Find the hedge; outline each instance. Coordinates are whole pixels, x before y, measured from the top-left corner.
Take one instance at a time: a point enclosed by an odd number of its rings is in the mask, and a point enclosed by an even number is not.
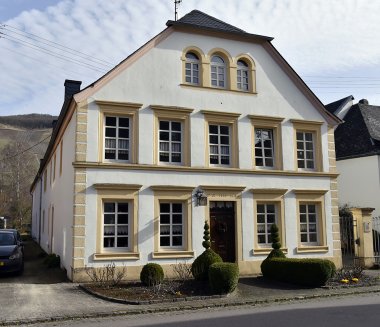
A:
[[[232,293],[230,292],[234,291],[238,283],[239,273],[238,265],[234,263],[221,262],[219,263],[215,263],[210,266],[208,271],[209,283],[211,289],[214,293],[221,294]]]
[[[273,258],[264,260],[261,266],[262,273],[264,277],[280,281],[299,285],[316,287],[324,285],[328,279],[334,275],[336,269],[334,263],[328,260],[322,259],[304,259],[282,258]]]
[[[162,268],[159,264],[153,263],[147,263],[149,264],[144,265],[140,274],[140,279],[143,284],[147,286],[153,286],[161,284],[164,278],[164,273]]]
[[[193,277],[197,280],[208,280],[208,273],[209,267],[213,264],[218,262],[222,262],[222,258],[216,253],[211,249],[209,249],[211,248],[207,249],[200,255],[195,259],[192,265],[191,270]]]

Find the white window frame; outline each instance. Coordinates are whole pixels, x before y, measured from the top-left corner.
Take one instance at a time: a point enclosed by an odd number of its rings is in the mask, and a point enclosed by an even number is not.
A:
[[[219,123],[211,123],[211,121],[208,125],[209,149],[209,165],[212,166],[224,166],[228,167],[231,166],[231,159],[232,161],[231,152],[231,126],[227,124]],[[220,130],[222,126],[228,128],[228,135],[224,134],[223,133],[222,135]],[[215,133],[210,133],[210,127],[213,126],[217,126],[218,131],[215,135]],[[222,144],[221,141],[221,137],[225,137],[228,136],[228,144]],[[222,157],[228,157],[229,159],[229,163],[227,164],[223,164],[221,163],[222,159]],[[218,163],[211,163],[211,156],[217,156],[218,158]],[[217,136],[218,140],[218,143],[211,143],[211,136]],[[222,154],[222,147],[228,148],[228,155],[224,154]],[[217,147],[217,152],[216,154],[211,151],[212,147]]]
[[[254,134],[255,140],[254,141],[255,161],[255,167],[259,168],[270,169],[274,169],[276,164],[275,145],[274,146],[275,140],[275,133],[273,128],[269,128],[257,127],[254,129],[255,135]],[[257,136],[256,135],[258,131],[265,131],[269,132],[270,136],[271,146],[270,148],[264,146],[264,142],[263,138],[260,139],[260,143],[258,147],[256,141],[257,140]],[[268,156],[268,158],[265,154],[265,150],[267,150],[270,149],[272,153],[272,156]],[[256,149],[261,149],[262,153],[262,156],[257,156],[256,153]],[[271,159],[272,161],[272,165],[266,165],[266,159]],[[257,158],[261,158],[263,163],[262,165],[258,165],[257,162]]]
[[[210,71],[211,87],[225,89],[227,86],[227,73],[226,75],[227,66],[225,60],[221,56],[217,55],[213,55],[211,58],[210,65]],[[224,63],[214,62],[213,63],[213,58],[214,58],[216,57],[220,58],[223,62]],[[223,85],[221,87],[220,84],[222,81]],[[216,82],[216,85],[213,85],[213,82]],[[213,74],[216,74],[214,78],[213,79]]]
[[[316,144],[315,139],[315,134],[313,131],[297,130],[296,131],[296,145],[297,161],[297,165],[298,169],[303,170],[313,171],[316,170],[316,153],[315,148]],[[310,140],[306,140],[306,134],[310,134],[311,136],[311,142]],[[312,162],[313,166],[312,168],[306,166],[308,162]],[[308,159],[307,156],[308,153],[312,153],[312,159]],[[298,134],[301,133],[302,135],[302,140],[298,140]],[[307,144],[312,144],[312,149],[307,149]],[[299,149],[297,145],[302,144],[302,149]],[[304,166],[305,167],[300,167],[299,163],[302,162]],[[301,152],[303,154],[303,158],[299,157]]]
[[[184,249],[185,235],[186,231],[185,230],[185,221],[184,223],[185,215],[185,206],[183,202],[161,200],[159,203],[159,247],[162,249],[174,249],[179,250]],[[180,224],[176,223],[175,225],[173,222],[173,215],[176,214],[178,215],[180,213],[173,212],[173,204],[181,204],[181,212],[182,220],[181,218],[182,223]],[[161,237],[169,237],[170,245],[166,246],[161,245]],[[169,220],[170,220],[168,224],[162,224],[161,219],[162,214],[169,215]],[[161,212],[161,204],[169,204],[170,208],[169,212]],[[173,234],[173,226],[181,226],[182,232],[181,234]],[[161,235],[162,225],[169,226],[169,234]],[[181,237],[181,245],[173,245],[173,237]]]
[[[103,135],[104,135],[103,143],[104,141],[103,157],[104,161],[114,162],[118,161],[127,162],[127,163],[131,162],[131,148],[133,131],[132,130],[133,126],[132,125],[132,119],[127,116],[121,116],[110,114],[105,114],[104,119]],[[116,128],[116,133],[115,137],[110,137],[106,136],[106,128]],[[118,134],[120,128],[123,129],[128,129],[128,138],[120,138]],[[128,151],[128,159],[118,159],[119,154],[119,150],[124,150]],[[128,119],[129,124],[128,128],[119,126],[119,118]],[[110,159],[106,158],[106,150],[115,150],[115,159]],[[116,147],[114,148],[106,147],[106,139],[114,139]],[[119,148],[119,140],[124,140],[128,142],[128,148],[126,149]],[[116,126],[107,125],[107,117],[116,118]]]
[[[101,239],[103,252],[123,252],[130,251],[132,239],[131,234],[131,219],[133,219],[132,215],[133,211],[133,205],[131,201],[119,200],[104,199],[102,205],[103,208],[102,213],[102,237]],[[118,226],[123,227],[127,226],[127,230],[128,246],[126,247],[119,247],[115,246],[117,244],[117,240],[118,236],[117,231]],[[111,203],[115,204],[115,224],[105,224],[105,216],[108,212],[105,212],[105,203]],[[113,235],[114,240],[114,247],[106,247],[105,244],[105,240],[103,240],[107,237],[105,234],[105,227],[109,227],[115,226],[115,234]],[[124,204],[128,204],[128,213],[127,211],[128,219],[128,224],[118,224],[118,214],[126,214],[126,212],[119,212],[118,207],[120,203]],[[111,238],[112,236],[108,236]],[[113,213],[108,213],[111,214]]]
[[[240,59],[237,62],[237,88],[242,91],[247,92],[249,92],[250,88],[250,83],[249,78],[250,70],[248,64],[244,61]],[[240,62],[244,63],[244,67],[243,65],[239,65],[239,61]]]
[[[317,203],[304,202],[300,202],[299,205],[299,222],[300,244],[303,245],[307,245],[314,246],[319,244],[320,233],[319,232],[319,207]],[[314,241],[310,241],[310,237],[311,233],[316,235],[316,240]],[[314,213],[310,213],[309,210],[309,206],[314,206]],[[315,216],[315,220],[314,222],[310,222],[310,218],[311,214]],[[301,212],[301,206],[306,206],[306,211],[305,213]],[[315,231],[310,231],[310,225],[315,225]],[[302,241],[302,235],[306,235],[307,237],[307,241]],[[301,223],[301,215],[305,215],[305,221]],[[303,231],[301,225],[304,225],[307,229]]]
[[[256,230],[257,238],[257,243],[259,247],[267,248],[271,248],[272,241],[269,242],[269,238],[271,235],[270,229],[272,225],[272,224],[276,224],[278,227],[278,210],[277,205],[276,203],[266,202],[257,202],[256,205],[256,224],[257,232]],[[267,206],[269,206],[269,205],[274,207],[274,222],[272,223],[268,223],[268,215],[269,215]],[[259,236],[264,234],[266,242],[264,243],[259,242]],[[259,213],[258,208],[259,205],[264,206],[264,213]],[[259,223],[259,215],[262,215],[264,218],[264,223]],[[264,232],[259,232],[259,225],[263,225],[264,227]]]
[[[163,165],[183,165],[183,158],[184,144],[183,140],[184,136],[184,127],[182,122],[180,121],[169,119],[168,119],[163,118],[158,120],[158,162]],[[179,141],[173,141],[172,138],[172,132],[177,133],[179,132],[181,136],[181,140]],[[160,156],[162,152],[167,153],[168,153],[169,157],[169,161],[162,161],[160,160]],[[172,159],[172,154],[174,153],[179,153],[180,155],[180,161],[178,162],[173,162]],[[169,129],[167,130],[163,130],[159,127],[161,122],[168,122],[169,124]],[[162,132],[168,132],[169,134],[169,139],[168,141],[160,139],[161,133]],[[169,147],[169,151],[162,151],[161,148],[161,142],[163,142],[168,143]],[[172,129],[172,125],[173,121],[175,123],[179,123],[181,128],[180,127],[180,131],[173,131]],[[180,144],[180,152],[173,152],[172,147],[173,144]]]
[[[190,51],[186,53],[185,58],[186,58],[185,65],[185,82],[188,84],[196,85],[200,85],[200,61],[198,55],[191,51]],[[197,57],[199,59],[188,58],[186,55],[191,54]],[[198,83],[194,81],[195,78],[198,79]],[[190,81],[186,80],[190,77]],[[187,73],[189,72],[190,74]]]

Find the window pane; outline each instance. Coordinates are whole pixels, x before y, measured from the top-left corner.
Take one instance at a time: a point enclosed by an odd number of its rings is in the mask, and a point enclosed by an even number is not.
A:
[[[172,141],[181,141],[181,133],[176,132],[172,132]]]
[[[230,127],[226,126],[221,125],[220,128],[220,134],[229,135],[229,128]]]
[[[116,157],[116,151],[114,150],[107,150],[106,148],[105,153],[105,159],[115,159]]]
[[[115,212],[115,203],[113,203],[105,202],[104,205],[104,212]]]
[[[160,217],[160,223],[163,224],[169,224],[170,222],[170,215],[168,214],[161,214]]]
[[[216,125],[209,125],[209,133],[212,134],[218,134],[218,126]]]
[[[118,132],[118,136],[122,138],[129,138],[129,129],[121,128],[119,128]]]
[[[167,121],[160,121],[159,124],[159,128],[162,130],[169,130],[169,122]]]
[[[169,153],[160,153],[160,161],[163,162],[169,162]]]
[[[182,214],[173,214],[173,224],[182,224]]]
[[[305,140],[308,141],[312,141],[312,133],[305,133]]]
[[[115,224],[115,215],[113,214],[104,214],[104,224]]]
[[[177,122],[172,122],[172,130],[175,131],[181,131],[181,123]]]
[[[218,144],[218,136],[216,135],[210,135],[209,138],[209,142],[212,144]]]
[[[312,169],[314,169],[314,162],[312,161],[308,161],[307,164],[307,168]]]
[[[268,167],[273,167],[274,166],[273,159],[265,159],[265,166]]]
[[[104,248],[107,248],[114,247],[114,238],[105,237],[104,240],[104,245],[103,243]]]
[[[118,237],[117,240],[117,247],[126,247],[124,248],[128,247],[128,237]]]
[[[307,242],[307,234],[301,234],[301,242]]]
[[[170,203],[160,203],[160,212],[163,213],[169,213],[170,211]]]
[[[172,211],[176,213],[182,213],[182,204],[180,203],[173,203],[172,206]]]
[[[222,156],[221,159],[221,164],[225,165],[229,165],[230,164],[230,160],[229,157]]]
[[[114,128],[106,128],[105,135],[107,137],[116,137],[116,129]]]
[[[119,117],[119,127],[129,127],[129,118],[127,118]]]
[[[112,117],[106,116],[106,126],[116,126],[116,117]]]
[[[160,246],[170,246],[170,237],[165,237],[161,236],[160,239]]]
[[[128,235],[128,226],[118,226],[117,229],[117,233],[118,237],[120,235],[125,236],[123,235]]]
[[[261,158],[256,157],[255,162],[256,166],[259,166],[260,167],[264,165],[263,163],[263,159]]]
[[[296,136],[297,141],[303,141],[304,137],[303,139],[303,133],[302,132],[298,132],[297,131]]]
[[[221,144],[229,144],[229,136],[221,136],[220,138]]]
[[[176,153],[172,153],[171,160],[174,163],[180,163],[181,161],[181,154]]]
[[[162,225],[161,223],[160,228],[160,234],[163,235],[170,235],[170,225]]]
[[[174,237],[173,238],[173,246],[182,246],[182,236],[176,236]]]
[[[265,205],[261,204],[258,204],[257,207],[257,212],[260,213],[265,213]]]
[[[118,214],[118,224],[128,224],[128,214]]]
[[[118,155],[118,159],[121,160],[128,160],[129,158],[129,156],[128,151],[123,150],[119,150]]]
[[[310,242],[317,242],[317,234],[313,234],[315,233],[311,234],[310,234],[309,238],[310,236]]]
[[[265,244],[266,242],[265,235],[258,235],[258,243],[261,244]]]
[[[169,132],[162,132],[162,130],[159,134],[160,136],[160,140],[164,140],[168,141],[169,139]]]

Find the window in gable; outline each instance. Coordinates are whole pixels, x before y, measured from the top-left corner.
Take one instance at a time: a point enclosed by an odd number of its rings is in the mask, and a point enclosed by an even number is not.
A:
[[[238,60],[237,63],[237,88],[240,90],[245,91],[249,91],[250,88],[249,83],[249,68],[248,64],[244,61],[242,60]]]
[[[214,87],[222,88],[226,88],[226,64],[223,58],[217,55],[213,55],[211,59],[211,86]]]
[[[192,84],[195,85],[199,85],[200,83],[199,79],[200,63],[198,56],[194,53],[189,51],[186,55],[185,70],[185,79],[186,83]]]

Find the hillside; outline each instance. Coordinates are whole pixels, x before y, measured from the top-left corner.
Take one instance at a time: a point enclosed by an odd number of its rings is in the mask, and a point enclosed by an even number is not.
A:
[[[27,114],[29,115],[0,116],[0,151],[8,144],[12,141],[16,141],[26,146],[24,148],[30,147],[40,142],[41,143],[32,148],[30,152],[36,155],[38,159],[42,158],[50,139],[49,136],[52,131],[52,121],[58,118],[56,116],[35,114]]]

